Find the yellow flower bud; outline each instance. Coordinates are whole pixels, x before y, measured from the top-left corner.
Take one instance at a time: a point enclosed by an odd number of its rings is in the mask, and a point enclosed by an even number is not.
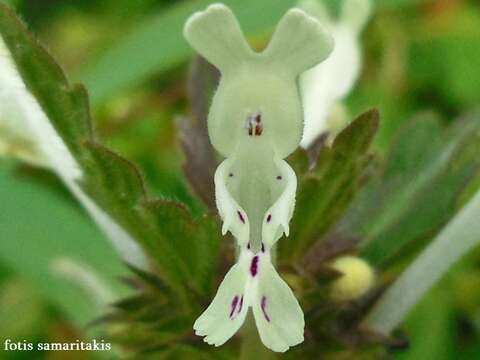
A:
[[[334,260],[331,266],[333,269],[343,274],[332,283],[330,296],[334,301],[343,302],[354,300],[364,295],[373,286],[375,279],[375,274],[373,269],[365,260],[352,256],[343,256]]]

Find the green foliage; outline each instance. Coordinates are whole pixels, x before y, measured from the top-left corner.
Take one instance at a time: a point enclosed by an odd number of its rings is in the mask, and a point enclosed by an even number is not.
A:
[[[325,147],[321,150],[318,159],[314,168],[303,174],[299,174],[299,179],[296,210],[292,222],[290,238],[280,243],[281,260],[298,261],[313,244],[320,239],[326,232],[343,214],[359,186],[360,181],[364,175],[369,159],[368,150],[378,125],[378,112],[372,110],[360,116],[337,136],[331,148]]]
[[[382,122],[374,146],[370,146],[377,127],[376,113],[365,113],[338,136],[332,147],[326,147],[321,138],[309,151],[298,150],[288,160],[299,176],[298,200],[289,238],[279,241],[279,269],[298,295],[307,319],[306,342],[281,358],[370,359],[386,358],[385,344],[392,345],[394,341],[360,331],[357,326],[390,281],[458,213],[479,189],[478,112],[453,121],[466,107],[478,104],[478,8],[471,2],[455,2],[443,9],[438,2],[419,0],[377,1],[375,18],[367,31],[365,70],[358,89],[348,101],[354,110],[375,106],[381,110]],[[107,50],[97,57],[98,44],[80,53],[78,63],[89,62],[79,75],[86,80],[94,105],[106,105],[95,114],[97,134],[93,135],[87,93],[81,85],[70,85],[61,69],[3,6],[0,11],[0,28],[25,82],[84,171],[81,188],[149,253],[151,272],[133,269],[134,294],[115,303],[113,312],[105,318],[110,337],[134,358],[197,359],[238,359],[240,341],[233,340],[219,350],[208,347],[191,330],[192,322],[204,310],[233,255],[230,248],[221,254],[226,263],[219,267],[220,248],[221,236],[217,218],[168,199],[185,191],[177,157],[172,123],[168,120],[184,110],[185,91],[178,81],[184,77],[171,69],[182,69],[192,53],[180,34],[185,18],[197,9],[204,8],[210,0],[181,1],[131,27],[126,36],[107,21],[95,17],[93,2],[76,6],[91,9],[81,15],[92,20],[81,22]],[[94,314],[84,291],[58,277],[49,267],[54,259],[65,256],[84,262],[96,270],[102,280],[119,294],[112,275],[124,271],[111,249],[64,193],[51,191],[59,184],[28,183],[26,176],[10,175],[13,169],[9,162],[0,173],[0,189],[7,189],[0,203],[1,222],[0,261],[41,289],[39,293],[77,322],[89,321]],[[405,327],[412,349],[397,356],[402,359],[448,356],[458,341],[455,336],[462,316],[462,344],[467,350],[454,356],[472,359],[478,355],[477,293],[473,291],[478,257],[473,253],[471,279],[463,275],[453,280],[462,287],[437,289],[408,317]],[[213,175],[217,162],[206,133],[205,119],[218,75],[215,69],[200,59],[195,59],[189,84],[191,115],[179,123],[180,140],[185,154],[184,171],[194,194],[201,199],[208,209],[214,212]],[[329,261],[342,252],[358,252],[378,267],[379,287],[362,299],[346,304],[333,303],[328,296],[330,281],[341,275],[328,268]],[[273,25],[293,1],[228,1],[258,49],[262,46]],[[79,45],[68,36],[71,13],[53,28],[45,27],[40,37],[52,40],[53,51],[59,55]],[[29,290],[8,286],[0,299],[2,303],[14,292],[33,299],[31,304],[14,303],[12,311],[38,314],[37,294],[30,295]],[[99,142],[100,137],[143,165],[148,179],[158,181],[148,192],[143,177],[134,165]],[[420,109],[433,108],[454,124],[446,130],[445,122],[428,112],[409,118]],[[148,79],[148,85],[121,99],[113,96]],[[121,23],[140,15],[142,11],[121,9]],[[154,200],[152,188],[177,190]],[[166,157],[172,173],[165,174],[156,161]],[[472,231],[454,237],[457,245],[471,238]],[[470,302],[468,309],[453,313],[459,302]],[[90,23],[112,28],[106,36]],[[101,4],[106,14],[117,2]],[[151,8],[150,3],[137,4],[146,14]],[[46,11],[47,16],[62,17],[61,11]],[[35,219],[31,226],[23,226],[22,218]],[[326,0],[327,4],[338,9],[339,0]],[[36,9],[19,0],[26,11]],[[7,324],[8,317],[1,314],[0,324]],[[56,21],[44,15],[43,24]],[[408,12],[395,11],[408,6]]]
[[[33,94],[48,117],[73,154],[78,155],[80,151],[80,142],[92,136],[90,118],[90,113],[86,91],[81,85],[70,86],[61,68],[52,60],[50,56],[29,33],[17,17],[5,6],[0,4],[0,32],[10,52],[19,72],[29,91]]]
[[[62,311],[69,320],[82,325],[100,315],[98,310],[82,288],[62,278],[61,274],[55,273],[52,267],[54,261],[63,258],[69,258],[83,263],[96,270],[99,277],[118,297],[126,293],[115,278],[125,272],[120,260],[115,252],[103,236],[70,199],[39,182],[32,181],[30,176],[13,171],[13,166],[3,161],[0,173],[0,188],[9,190],[2,191],[0,227],[1,227],[0,260],[15,272],[35,286],[36,291]],[[24,219],[30,219],[26,224]]]
[[[92,133],[86,92],[79,86],[70,86],[58,65],[28,33],[23,26],[6,7],[0,7],[0,32],[5,35],[7,45],[27,86],[46,113],[52,120],[52,124],[70,149],[82,168],[84,177],[81,185],[100,207],[127,230],[147,251],[156,265],[171,284],[176,284],[178,291],[185,291],[190,286],[202,294],[208,292],[219,247],[219,233],[216,228],[216,220],[211,218],[194,219],[190,212],[180,204],[169,201],[151,200],[146,196],[143,181],[137,169],[125,159],[96,142]]]
[[[421,239],[437,230],[456,212],[458,196],[479,168],[480,164],[477,154],[479,150],[478,131],[480,124],[478,115],[473,113],[458,121],[446,134],[442,134],[437,121],[428,114],[418,116],[402,129],[387,158],[386,168],[381,177],[370,183],[365,192],[358,196],[358,200],[361,204],[354,205],[348,219],[350,228],[362,238],[362,252],[372,263],[381,264],[393,258],[398,252],[412,241]]]
[[[191,327],[200,309],[197,303],[193,308],[182,306],[183,302],[178,298],[173,290],[156,275],[131,267],[132,272],[136,274],[135,288],[141,287],[142,291],[130,297],[124,299],[113,304],[113,311],[100,320],[100,323],[108,323],[111,340],[121,345],[124,350],[138,358],[147,359],[151,358],[182,359],[192,355],[197,359],[233,359],[227,348],[219,349],[213,349],[202,343],[201,339],[192,335]],[[208,300],[202,298],[202,302]]]
[[[431,291],[427,297],[419,303],[415,310],[408,316],[405,322],[405,329],[408,333],[409,338],[410,348],[408,352],[398,352],[397,359],[402,360],[431,359],[450,359],[455,357],[453,351],[455,340],[450,335],[453,331],[455,326],[454,315],[452,309],[452,295],[448,283],[443,282]]]

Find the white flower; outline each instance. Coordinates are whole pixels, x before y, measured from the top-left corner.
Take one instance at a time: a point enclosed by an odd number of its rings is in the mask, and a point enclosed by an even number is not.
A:
[[[271,262],[271,249],[284,233],[288,236],[290,220],[294,209],[297,180],[294,171],[283,159],[298,147],[303,129],[303,115],[297,82],[298,75],[326,58],[333,47],[332,39],[316,20],[297,9],[292,9],[282,18],[268,47],[261,53],[254,52],[247,43],[232,12],[224,5],[216,4],[190,17],[185,27],[185,35],[192,47],[218,68],[222,76],[210,110],[208,121],[209,136],[213,145],[225,158],[215,173],[216,203],[223,222],[223,233],[230,231],[234,236],[240,249],[239,259],[226,276],[213,302],[194,325],[197,334],[205,337],[205,342],[219,346],[235,334],[244,321],[248,308],[252,307],[261,340],[270,349],[282,352],[303,341],[304,320],[302,311],[290,288],[278,275]]]
[[[327,60],[306,72],[301,76],[301,85],[305,117],[305,126],[301,146],[307,148],[318,136],[327,131],[334,133],[339,131],[347,119],[346,111],[341,104],[342,99],[351,91],[357,79],[361,69],[361,56],[359,36],[370,15],[370,0],[344,0],[340,18],[336,21],[332,20],[321,4],[319,0],[306,0],[301,3],[303,8],[313,16],[325,21],[327,28],[331,33],[335,41],[335,48]]]

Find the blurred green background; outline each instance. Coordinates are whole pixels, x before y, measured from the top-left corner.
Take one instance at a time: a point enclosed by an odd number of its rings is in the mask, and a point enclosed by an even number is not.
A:
[[[85,82],[91,97],[97,133],[102,142],[140,165],[152,195],[181,200],[197,211],[203,206],[191,196],[181,170],[183,160],[175,129],[175,119],[188,113],[186,82],[192,52],[183,38],[181,29],[187,16],[213,2],[204,0],[169,1],[165,0],[0,0],[13,6],[74,81]],[[30,168],[10,160],[1,159],[0,164],[0,340],[4,339],[36,341],[69,341],[93,334],[86,324],[102,313],[80,282],[68,278],[52,264],[61,259],[85,265],[98,275],[112,299],[127,292],[120,280],[127,271],[109,243],[55,178],[47,172]],[[445,128],[463,114],[476,109],[480,99],[480,3],[476,0],[385,0],[376,2],[373,17],[362,36],[364,67],[358,83],[346,102],[353,115],[377,106],[382,118],[374,149],[381,156],[386,155],[398,130],[419,112],[428,111],[435,113]],[[475,253],[462,260],[410,315],[403,329],[410,339],[410,348],[394,353],[400,359],[480,359],[480,255]],[[224,2],[231,6],[252,41],[261,44],[267,39],[274,25],[285,11],[296,3],[289,0],[229,0]],[[49,359],[88,359],[100,356],[80,352],[68,354],[41,354]],[[0,359],[32,359],[32,353],[1,351]],[[334,10],[338,1],[326,0]]]

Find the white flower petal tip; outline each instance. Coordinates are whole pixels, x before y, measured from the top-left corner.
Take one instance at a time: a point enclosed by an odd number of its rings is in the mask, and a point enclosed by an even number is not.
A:
[[[205,11],[201,11],[194,14],[187,20],[184,29],[184,36],[194,49],[203,55],[207,60],[221,69],[225,70],[234,65],[239,63],[253,53],[246,41],[239,25],[234,15],[229,8],[222,4],[217,3],[209,6]]]
[[[253,304],[253,309],[255,320],[260,337],[264,345],[273,351],[278,352],[285,352],[291,347],[299,344],[304,341],[304,333],[305,323],[303,311],[289,286],[283,281],[276,271],[271,263],[268,263],[262,268],[263,272],[260,276],[257,301]]]
[[[244,322],[248,308],[247,298],[245,293],[248,274],[245,267],[240,264],[236,264],[229,271],[222,282],[213,301],[200,317],[196,321],[193,327],[197,335],[201,336],[205,336],[204,341],[211,345],[219,346],[223,344],[235,334]]]
[[[281,20],[276,29],[273,37],[264,54],[281,62],[290,68],[295,77],[306,70],[326,59],[332,51],[334,47],[334,43],[333,39],[329,33],[316,19],[300,9],[295,8],[288,11]],[[303,44],[303,46],[298,45]]]
[[[220,346],[232,337],[239,329],[245,320],[249,307],[252,307],[256,325],[261,339],[265,346],[275,352],[285,352],[291,347],[303,342],[305,322],[302,310],[292,291],[275,270],[270,259],[269,248],[264,246],[260,252],[255,253],[243,247],[237,264],[232,267],[221,284],[214,299],[208,308],[197,320],[194,325],[195,335],[204,336],[204,341],[215,346]]]

